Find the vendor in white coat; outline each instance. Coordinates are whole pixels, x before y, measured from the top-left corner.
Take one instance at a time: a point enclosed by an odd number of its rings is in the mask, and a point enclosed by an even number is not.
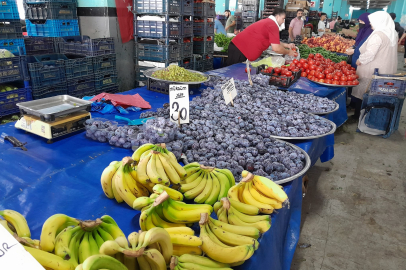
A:
[[[318,33],[319,35],[323,35],[326,30],[326,26],[325,21],[327,18],[327,14],[325,13],[321,13],[320,22],[319,20],[318,27]]]

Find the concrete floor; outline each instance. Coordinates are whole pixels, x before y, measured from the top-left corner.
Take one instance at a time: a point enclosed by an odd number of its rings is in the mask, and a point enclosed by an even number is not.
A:
[[[324,163],[319,162],[308,171],[309,182],[307,194],[303,200],[302,212],[301,235],[291,267],[292,270],[329,270],[333,269],[346,270],[358,269],[369,270],[395,270],[406,269],[406,137],[406,110],[403,108],[399,129],[388,139],[355,132],[357,124],[346,124],[335,133],[335,156],[330,162]],[[399,71],[404,72],[403,65],[403,54],[399,54]],[[311,244],[306,249],[304,244]]]

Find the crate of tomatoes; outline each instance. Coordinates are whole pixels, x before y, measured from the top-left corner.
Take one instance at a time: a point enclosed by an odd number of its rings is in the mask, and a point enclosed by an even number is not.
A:
[[[297,65],[292,62],[293,63],[288,66],[284,65],[280,67],[272,68],[274,67],[268,67],[264,65],[260,65],[257,69],[257,73],[259,73],[270,76],[270,82],[269,80],[270,85],[273,85],[283,87],[289,87],[299,79],[301,75],[301,70]]]
[[[324,57],[317,53],[318,54],[309,54],[308,59],[299,59],[301,60],[292,62],[302,69],[301,77],[305,77],[312,81],[327,84],[334,85],[351,86],[355,86],[359,84],[358,77],[356,74],[355,68],[343,61],[336,63],[329,59],[324,58]]]

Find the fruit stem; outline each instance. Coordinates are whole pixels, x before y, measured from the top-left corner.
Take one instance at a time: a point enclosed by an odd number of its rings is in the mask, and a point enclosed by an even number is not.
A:
[[[160,154],[160,152],[159,151],[151,150],[151,153],[156,154]]]
[[[155,200],[153,204],[154,207],[161,204],[162,203],[167,200],[168,200],[169,196],[167,192],[165,191],[163,191]]]
[[[228,198],[225,197],[221,199],[222,205],[223,203],[223,208],[227,210],[231,209],[230,208],[230,202]]]
[[[99,226],[102,222],[103,221],[99,218],[95,220],[89,220],[81,221],[79,222],[79,226],[85,231],[92,231]]]
[[[178,263],[178,258],[174,256],[171,258],[170,267],[170,269],[173,270],[176,266]]]
[[[30,243],[25,239],[20,237],[15,233],[13,235],[14,237],[20,244],[28,246],[33,248],[37,248],[36,246]]]
[[[202,213],[200,214],[201,218],[199,222],[199,225],[203,225],[207,223],[209,215],[207,214],[209,213]]]
[[[250,182],[254,179],[254,175],[252,173],[248,172],[248,174],[239,182]]]
[[[200,168],[206,170],[208,170],[210,172],[214,170],[215,168],[214,167],[210,167],[202,165],[200,165]]]
[[[122,251],[123,254],[130,257],[134,257],[135,258],[140,256],[143,255],[144,249],[144,248],[141,249],[137,251],[133,250],[126,250],[126,249]],[[143,250],[142,251],[142,252],[139,251]]]
[[[161,148],[166,149],[166,144],[165,143],[161,143],[160,146]]]
[[[125,165],[130,164],[130,165],[134,163],[134,160],[130,157],[124,157],[122,160],[122,165]]]

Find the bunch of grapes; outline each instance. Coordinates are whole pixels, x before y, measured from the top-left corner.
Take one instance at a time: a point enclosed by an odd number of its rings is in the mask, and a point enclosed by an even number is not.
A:
[[[201,82],[206,80],[206,77],[200,74],[186,70],[185,68],[180,67],[176,65],[170,65],[170,66],[162,70],[155,71],[152,75],[152,77],[159,79],[172,81],[183,82]]]

